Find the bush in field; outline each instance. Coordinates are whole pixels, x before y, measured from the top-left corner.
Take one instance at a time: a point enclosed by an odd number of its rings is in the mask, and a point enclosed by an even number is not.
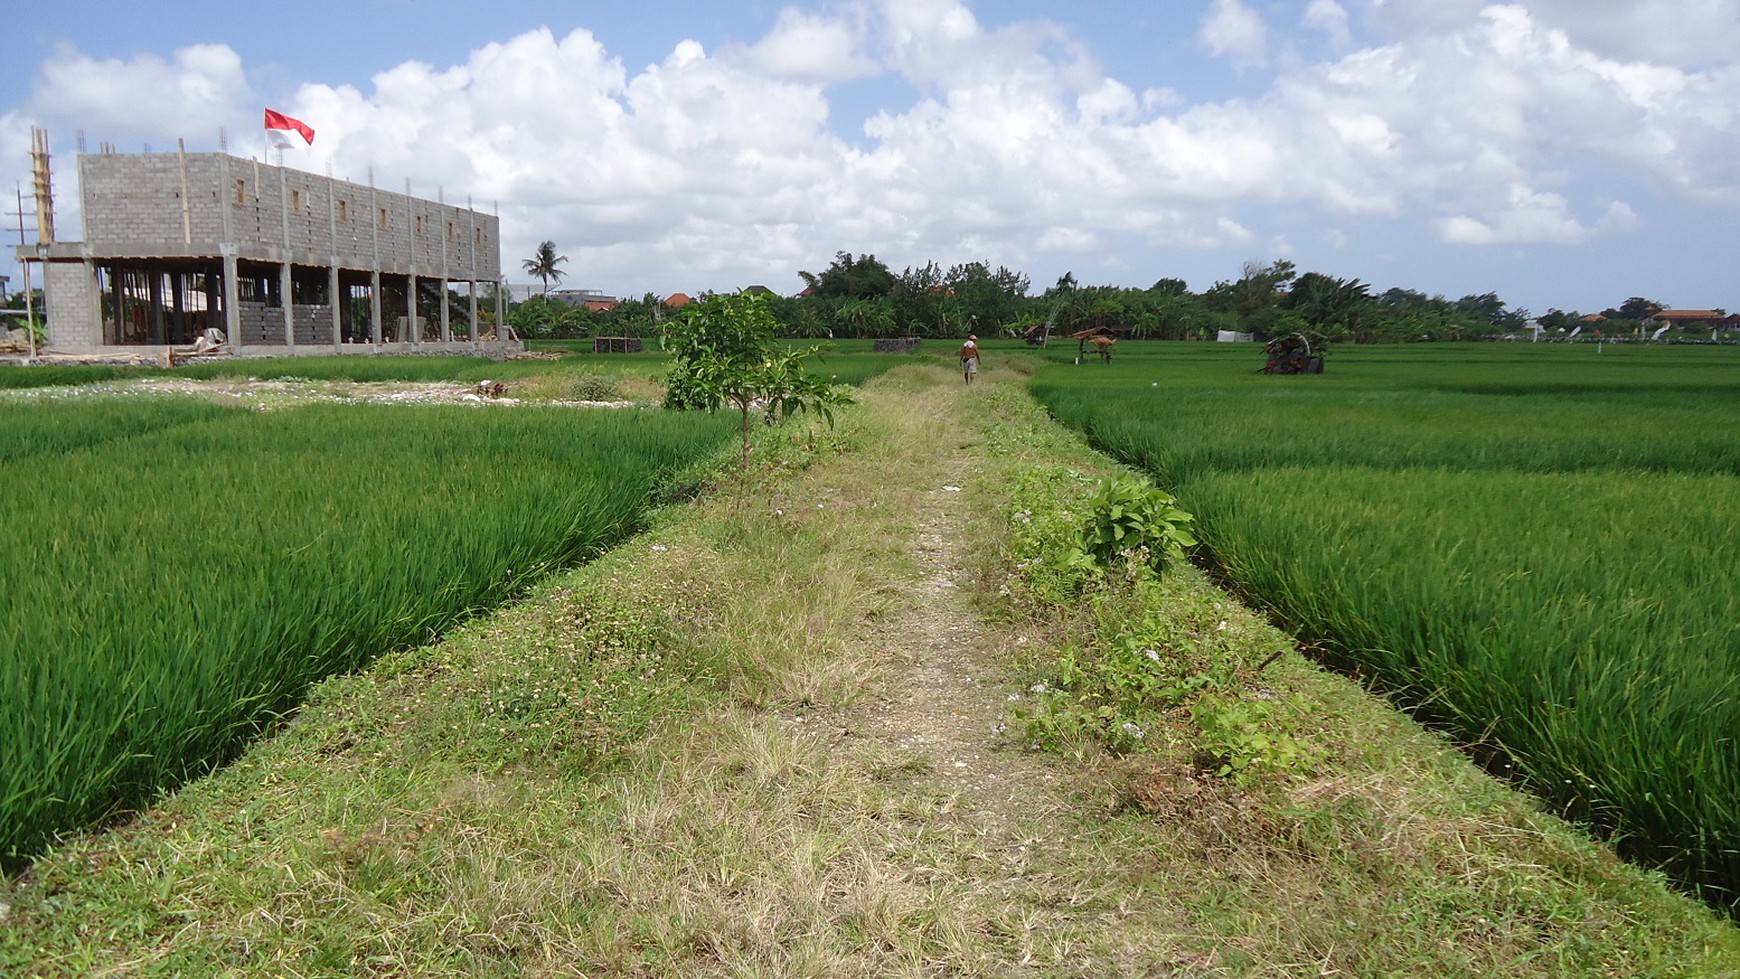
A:
[[[1018,588],[1009,589],[1015,602],[1085,608],[1089,622],[1083,636],[1066,643],[1055,657],[1034,667],[1038,680],[1010,701],[1003,727],[1030,748],[1073,750],[1088,739],[1118,753],[1146,750],[1186,713],[1197,728],[1195,739],[1205,747],[1200,763],[1208,773],[1243,781],[1262,774],[1294,774],[1308,771],[1320,753],[1292,733],[1302,714],[1290,694],[1263,687],[1256,697],[1254,679],[1288,647],[1274,648],[1273,630],[1228,626],[1239,614],[1207,598],[1210,591],[1189,587],[1182,549],[1194,543],[1182,529],[1189,516],[1171,505],[1171,497],[1128,475],[1103,480],[1083,499],[1089,478],[1070,470],[1038,468],[1017,478],[1011,496],[1011,556]],[[1106,531],[1136,513],[1122,536]],[[1150,552],[1177,566],[1165,574]]]
[[[1175,498],[1142,480],[1116,475],[1101,481],[1088,502],[1084,539],[1085,550],[1102,566],[1109,566],[1120,560],[1144,564],[1157,571],[1176,561],[1185,560],[1185,549],[1198,543],[1185,527],[1194,519],[1190,514],[1177,507]]]
[[[834,385],[833,379],[808,373],[801,361],[819,351],[816,347],[804,352],[774,350],[774,323],[764,295],[746,292],[735,295],[712,295],[688,306],[668,325],[664,343],[673,358],[667,376],[666,408],[715,410],[727,404],[739,411],[742,459],[745,464],[750,450],[750,411],[760,409],[768,425],[801,412],[815,412],[832,424],[832,407],[851,402],[850,394]]]

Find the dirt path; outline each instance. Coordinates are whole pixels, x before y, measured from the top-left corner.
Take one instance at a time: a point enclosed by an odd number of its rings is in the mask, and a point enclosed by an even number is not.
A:
[[[995,727],[1005,705],[1007,685],[993,648],[996,639],[956,583],[964,571],[957,549],[960,535],[953,530],[963,525],[971,498],[965,485],[972,479],[964,451],[938,461],[935,488],[912,502],[919,529],[910,544],[922,576],[910,585],[912,603],[885,634],[890,664],[885,695],[861,711],[853,730],[866,737],[880,739],[926,763],[937,788],[959,794],[963,810],[993,824],[1007,824],[1015,811],[1033,812],[1036,801],[1051,794],[1044,787],[1054,780],[1046,767],[1000,743]]]

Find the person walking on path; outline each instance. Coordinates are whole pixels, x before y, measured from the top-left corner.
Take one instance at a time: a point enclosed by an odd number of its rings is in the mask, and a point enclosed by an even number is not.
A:
[[[965,382],[970,386],[973,382],[978,369],[979,351],[976,340],[976,335],[970,334],[960,349],[960,357],[963,368]]]

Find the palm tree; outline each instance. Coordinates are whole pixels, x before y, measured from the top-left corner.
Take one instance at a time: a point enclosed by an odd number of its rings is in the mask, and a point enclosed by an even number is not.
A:
[[[553,241],[546,240],[540,244],[532,258],[524,260],[522,264],[524,271],[544,282],[544,294],[547,295],[552,280],[559,282],[565,273],[556,266],[567,261],[567,256],[557,255]]]

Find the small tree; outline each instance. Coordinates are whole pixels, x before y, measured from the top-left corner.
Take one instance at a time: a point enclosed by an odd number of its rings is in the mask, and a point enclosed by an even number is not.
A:
[[[667,324],[663,344],[673,359],[666,376],[666,408],[715,410],[727,404],[739,410],[742,445],[741,464],[746,466],[750,448],[750,414],[759,407],[768,425],[800,412],[814,412],[832,425],[832,407],[851,402],[849,393],[833,385],[831,376],[825,378],[806,372],[801,361],[819,350],[816,346],[802,352],[773,350],[775,323],[765,294],[741,293],[734,295],[711,295],[686,307]]]

